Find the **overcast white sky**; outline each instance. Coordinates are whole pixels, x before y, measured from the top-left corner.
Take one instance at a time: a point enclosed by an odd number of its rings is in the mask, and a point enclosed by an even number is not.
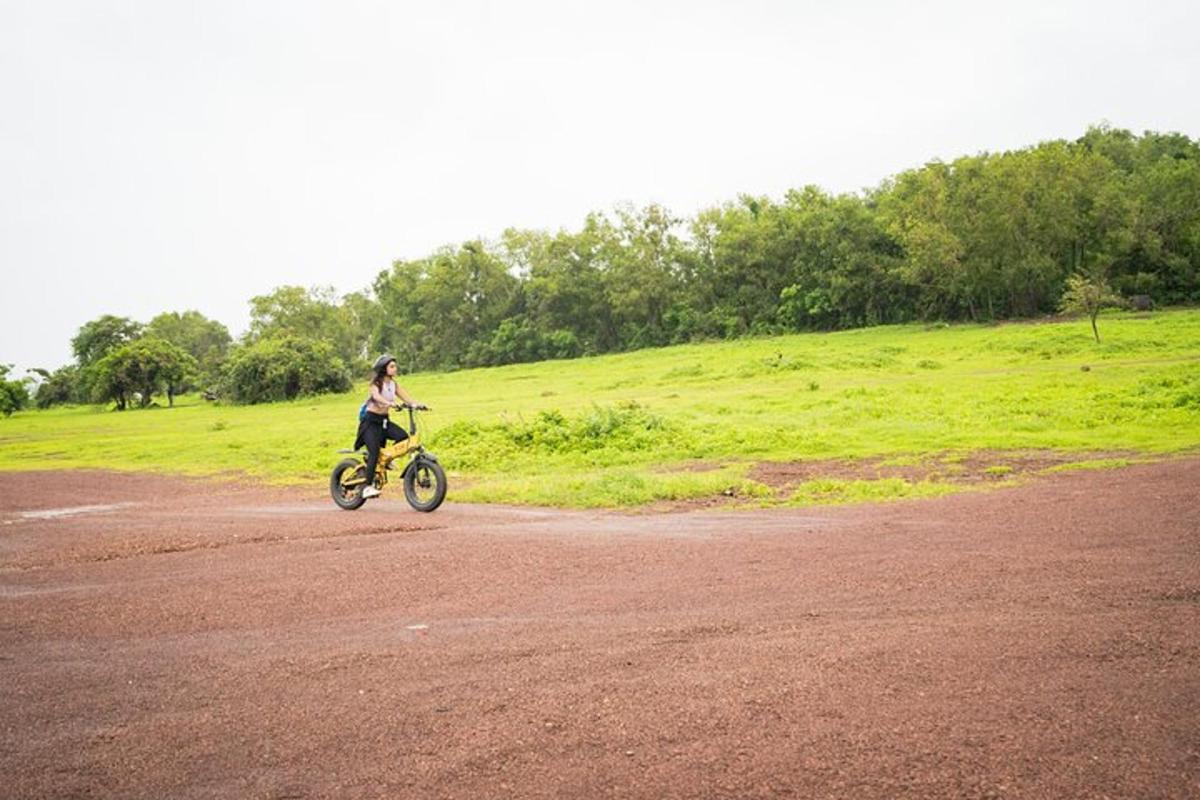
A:
[[[330,284],[345,292],[362,289],[396,258],[420,257],[442,244],[498,235],[505,227],[576,228],[587,211],[655,201],[683,215],[746,193],[775,195],[810,182],[835,191],[855,191],[924,161],[1079,136],[1090,122],[1200,135],[1200,4],[1192,2],[732,2],[566,2],[255,2],[0,0],[0,362],[55,367],[70,360],[69,339],[81,324],[106,312],[147,320],[160,311],[196,309],[240,333],[247,323],[248,298],[283,284]]]

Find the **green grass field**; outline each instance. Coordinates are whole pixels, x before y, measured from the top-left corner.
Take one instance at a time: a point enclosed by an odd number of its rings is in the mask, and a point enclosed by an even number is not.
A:
[[[924,496],[1007,483],[1041,471],[1106,467],[1200,449],[1200,309],[1140,314],[1112,313],[1099,320],[1103,343],[1096,344],[1086,321],[950,326],[911,325],[681,346],[611,356],[406,377],[401,384],[437,412],[427,415],[430,446],[451,473],[451,500],[599,507],[716,499],[729,504],[805,504]],[[175,406],[117,413],[97,406],[22,412],[0,422],[0,470],[101,468],[195,475],[244,474],[273,482],[323,486],[338,450],[352,444],[363,387],[345,395],[250,407],[215,405],[187,396]],[[763,462],[803,462],[792,478],[778,478]]]

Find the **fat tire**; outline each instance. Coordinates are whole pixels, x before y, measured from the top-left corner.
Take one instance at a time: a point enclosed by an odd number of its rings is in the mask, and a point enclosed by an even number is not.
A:
[[[350,499],[346,498],[341,485],[341,476],[348,469],[352,470],[364,468],[360,461],[353,459],[344,459],[335,466],[331,474],[330,483],[330,491],[333,500],[338,507],[344,510],[350,511],[358,509],[366,502],[361,490],[367,485],[363,483]]]
[[[437,461],[418,459],[413,462],[404,474],[404,491],[407,502],[416,510],[422,512],[431,512],[437,509],[445,499],[447,488],[445,471]],[[417,496],[415,484],[418,472],[423,468],[428,468],[433,474],[436,480],[435,495],[423,504]]]

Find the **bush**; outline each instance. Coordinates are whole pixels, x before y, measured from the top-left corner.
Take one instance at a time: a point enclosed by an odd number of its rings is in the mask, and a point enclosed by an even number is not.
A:
[[[576,335],[570,330],[556,329],[544,334],[530,320],[523,318],[509,318],[501,322],[488,341],[475,342],[469,349],[465,361],[470,366],[488,366],[537,361],[547,359],[572,358],[581,355],[582,349]]]
[[[341,393],[351,388],[350,370],[343,359],[337,355],[333,346],[326,342],[286,335],[264,339],[234,348],[226,362],[222,378],[222,392],[234,402],[248,404],[291,399],[301,396],[325,393]]]
[[[485,424],[473,421],[459,421],[437,432],[433,444],[439,448],[445,448],[457,465],[469,469],[495,463],[497,459],[536,456],[561,456],[619,451],[629,453],[649,450],[680,438],[678,428],[668,420],[633,402],[606,407],[595,406],[588,412],[570,417],[557,410],[541,411],[530,420],[520,419],[501,423]]]
[[[14,412],[28,406],[29,396],[24,382],[7,380],[7,376],[13,365],[0,364],[0,411],[6,418]]]
[[[55,405],[75,403],[85,403],[90,399],[79,367],[75,365],[66,365],[53,372],[39,371],[45,378],[37,387],[34,399],[36,406],[40,409],[45,409]]]

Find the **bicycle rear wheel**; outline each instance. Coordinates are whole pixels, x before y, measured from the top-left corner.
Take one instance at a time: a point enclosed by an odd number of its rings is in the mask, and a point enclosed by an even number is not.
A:
[[[362,506],[365,501],[362,493],[367,483],[361,477],[365,470],[364,464],[355,459],[344,459],[335,466],[331,474],[330,483],[330,492],[335,503],[344,510],[355,510]],[[361,478],[357,482],[351,485],[345,485],[345,481],[354,478]]]

